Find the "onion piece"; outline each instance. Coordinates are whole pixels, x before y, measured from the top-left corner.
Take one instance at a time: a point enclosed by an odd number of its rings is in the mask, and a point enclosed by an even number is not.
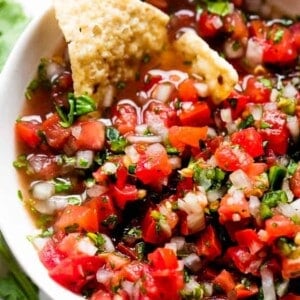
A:
[[[104,284],[105,285],[109,284],[110,281],[114,275],[114,272],[110,270],[104,269],[99,269],[96,274],[96,280],[100,283]]]
[[[231,123],[232,121],[232,116],[231,109],[229,108],[224,108],[220,110],[220,112],[221,120],[226,123]]]
[[[264,300],[276,300],[275,286],[274,281],[273,274],[270,269],[269,269],[265,266],[263,266],[260,271],[262,282],[262,288],[263,292]]]
[[[101,234],[105,241],[104,247],[104,251],[107,252],[114,252],[115,250],[115,248],[113,243],[111,239],[105,234]]]
[[[53,196],[55,192],[55,188],[54,184],[48,181],[36,181],[38,182],[33,182],[31,185],[31,191],[34,198],[40,200],[47,200],[52,196]]]
[[[251,215],[256,218],[257,217],[260,215],[260,201],[258,197],[251,195],[249,199],[249,210]]]
[[[162,137],[157,135],[130,135],[126,137],[129,143],[134,144],[141,143],[150,144],[157,143],[161,143],[162,141]]]
[[[252,186],[250,179],[245,172],[240,169],[238,169],[230,174],[229,178],[235,188],[240,189],[251,188]]]
[[[192,253],[187,256],[183,258],[184,265],[193,272],[196,272],[200,270],[202,266],[202,263],[200,258],[196,253]]]
[[[226,40],[224,44],[224,52],[226,57],[230,59],[236,59],[242,57],[244,53],[244,49],[242,45],[238,42],[234,40]]]
[[[77,246],[76,245],[78,251],[84,254],[91,256],[95,255],[97,253],[98,249],[88,237],[83,237],[78,241]]]
[[[151,97],[164,103],[170,100],[172,94],[175,89],[174,85],[172,83],[168,82],[165,82],[157,84],[152,92]]]
[[[287,119],[287,128],[288,128],[293,139],[296,142],[299,137],[300,133],[299,122],[297,116],[288,116]]]
[[[88,169],[92,165],[94,157],[94,152],[90,150],[80,150],[76,152],[76,168],[83,169]]]
[[[194,86],[197,91],[198,95],[201,97],[207,97],[209,94],[209,89],[207,84],[203,82],[197,82],[193,84],[195,85]]]
[[[175,236],[171,238],[170,243],[175,243],[178,250],[184,249],[183,248],[186,242],[184,237],[182,236]]]
[[[180,157],[176,156],[172,156],[168,158],[169,164],[170,162],[171,167],[173,170],[180,169],[182,164],[181,159]]]
[[[284,86],[283,92],[283,96],[287,98],[293,98],[297,96],[298,92],[295,86],[290,82],[289,81],[285,87]]]
[[[264,49],[262,43],[258,42],[260,41],[254,37],[253,37],[249,39],[247,44],[245,56],[245,59],[250,66],[254,67],[258,65],[262,64],[263,58],[263,53]]]
[[[94,198],[92,197],[97,197],[105,193],[106,191],[107,193],[108,187],[103,185],[96,184],[91,187],[87,189],[87,194],[88,196]]]

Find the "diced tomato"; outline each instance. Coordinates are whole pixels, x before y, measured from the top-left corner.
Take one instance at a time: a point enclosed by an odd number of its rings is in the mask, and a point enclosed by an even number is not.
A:
[[[183,274],[183,270],[180,270],[176,255],[173,250],[165,248],[158,248],[147,256],[149,260],[152,268],[152,275],[155,281],[155,285],[159,291],[159,297],[153,299],[157,299],[167,300],[172,299],[177,300],[181,299],[180,295],[180,291],[184,285]]]
[[[217,235],[215,230],[212,225],[208,225],[201,233],[199,237],[196,241],[196,246],[198,254],[198,255],[202,256],[202,255],[206,257],[208,260],[212,260],[221,255],[222,250],[221,245],[221,243]]]
[[[114,253],[107,252],[103,252],[98,255],[99,259],[100,257],[105,263],[107,268],[113,270],[120,270],[126,266],[130,263],[130,259],[128,257]]]
[[[162,80],[162,76],[160,75],[153,75],[148,73],[148,74],[145,75],[144,83],[144,87],[143,90],[145,91],[149,91],[154,85],[158,83]]]
[[[300,257],[294,258],[282,257],[282,274],[283,278],[287,279],[291,278],[295,278],[299,277],[300,273]],[[300,299],[300,296],[298,296],[299,297]]]
[[[294,223],[291,219],[283,215],[274,215],[274,216],[266,220],[265,225],[265,229],[267,233],[268,239],[268,243],[271,243],[278,238],[281,237],[293,238],[299,229],[299,226]]]
[[[233,277],[231,273],[224,269],[214,278],[213,283],[215,284],[228,294],[233,291],[234,291],[235,287],[235,282]]]
[[[103,123],[99,121],[95,120],[92,120],[88,121],[80,122],[74,125],[72,131],[77,133],[72,136],[75,138],[75,144],[77,148],[77,150],[87,150],[85,149],[94,150],[100,150],[103,148],[105,140],[105,128]]]
[[[134,131],[138,121],[138,112],[134,104],[126,103],[120,103],[122,104],[117,104],[115,108],[113,109],[112,118],[113,125],[115,126],[122,135],[135,132]]]
[[[249,35],[252,37],[260,38],[261,39],[265,39],[266,37],[266,25],[264,21],[260,19],[252,19],[254,20],[250,20],[248,26]]]
[[[218,31],[219,33],[220,31],[223,26],[223,22],[220,16],[216,15],[217,14],[212,14],[206,11],[204,11],[200,16],[198,22],[198,26],[197,28],[200,36],[206,38],[211,38],[217,35]]]
[[[290,32],[291,31],[293,39],[293,42],[298,52],[300,51],[300,22],[297,22],[295,23],[289,27]]]
[[[200,141],[206,140],[207,136],[208,127],[204,126],[205,127],[201,127],[179,126],[172,126],[169,130],[169,140],[172,146],[173,146],[183,153],[184,150],[186,145],[199,149],[200,147]]]
[[[143,111],[143,122],[152,128],[172,127],[171,126],[178,124],[178,118],[175,110],[163,103],[159,101],[155,100],[151,100],[144,106]]]
[[[126,206],[127,202],[135,201],[138,200],[138,191],[136,186],[131,184],[126,184],[122,187],[120,189],[117,185],[113,185],[112,188],[112,192],[114,200],[117,206],[122,209]]]
[[[267,42],[263,54],[263,59],[264,63],[275,64],[280,65],[284,65],[293,63],[296,59],[298,55],[294,42],[292,34],[288,28],[281,26],[275,23],[269,30],[267,34]]]
[[[250,217],[249,204],[242,193],[235,195],[226,194],[221,200],[220,205],[218,209],[220,223],[223,224],[227,222],[233,221],[239,221],[242,219]]]
[[[241,117],[242,112],[245,110],[246,106],[246,104],[250,101],[249,96],[236,92],[238,91],[233,91],[227,99],[222,102],[222,107],[226,108],[230,108],[231,110],[232,119],[235,120],[240,117]]]
[[[98,224],[97,211],[94,209],[84,206],[68,205],[62,212],[56,221],[54,225],[55,231],[66,231],[71,230],[79,232],[83,230],[89,232],[97,232],[99,228]]]
[[[57,247],[57,246],[52,239],[49,239],[45,245],[43,247],[39,253],[39,258],[40,260],[47,269],[52,269],[56,266],[65,258],[65,254],[58,250]]]
[[[98,256],[89,256],[79,255],[81,256],[68,257],[61,261],[59,264],[49,271],[49,275],[57,282],[63,286],[76,293],[81,293],[84,286],[88,283],[92,281],[96,281],[96,273],[98,270],[104,263],[103,259]]]
[[[42,131],[43,129],[48,144],[52,147],[56,149],[62,149],[71,134],[71,132],[70,128],[65,128],[60,125],[60,121],[61,121],[60,117],[55,113],[45,120],[42,124]]]
[[[110,292],[105,291],[101,290],[98,290],[98,291],[94,293],[91,297],[91,300],[112,300],[114,299],[114,295]]]
[[[241,272],[245,274],[249,274],[258,275],[259,269],[264,259],[254,254],[251,254],[247,247],[243,246],[233,246],[228,248],[226,254],[228,258],[232,260],[237,269]]]
[[[251,76],[247,78],[246,87],[244,92],[246,96],[250,97],[251,102],[258,103],[263,103],[268,102],[270,101],[271,91],[271,87],[267,86],[264,82],[263,80],[258,80],[260,79],[253,76]]]
[[[235,11],[231,13],[226,15],[224,18],[224,30],[230,34],[232,39],[237,40],[244,40],[248,38],[248,29],[244,18],[242,14],[239,10],[235,10]]]
[[[237,299],[243,299],[248,298],[252,296],[257,295],[259,291],[258,286],[255,284],[251,284],[250,286],[246,286],[246,287],[240,284],[238,284],[235,289],[236,293]]]
[[[185,110],[184,110],[179,114],[179,118],[182,125],[185,126],[202,126],[209,125],[211,122],[211,111],[207,103],[203,101],[199,102],[197,102],[192,105],[189,109]]]
[[[24,121],[17,121],[15,125],[16,135],[17,137],[27,145],[32,148],[34,148],[38,146],[41,142],[41,138],[39,134],[39,133],[41,129],[41,124],[36,122]]]
[[[192,79],[186,79],[179,85],[178,90],[179,99],[182,101],[184,101],[197,102],[198,98],[198,93],[196,88],[195,87],[195,81]]]
[[[167,153],[164,147],[160,144],[156,143],[151,145],[147,147],[144,153],[140,155],[140,159],[137,163],[135,173],[137,178],[145,184],[160,185],[162,180],[171,173],[172,169],[169,161]]]
[[[288,294],[280,298],[280,300],[300,300],[300,295],[297,295],[292,293],[288,293]]]
[[[253,180],[259,175],[266,171],[268,166],[266,165],[268,164],[264,163],[255,162],[248,165],[248,166],[244,168],[244,170],[249,178]]]
[[[239,145],[250,155],[254,158],[255,158],[264,154],[263,141],[263,140],[259,132],[253,127],[248,127],[250,128],[243,129],[239,131],[235,132],[231,135],[231,140],[233,144],[235,144]]]
[[[234,171],[238,169],[243,169],[253,162],[253,158],[246,152],[241,148],[236,146],[228,145],[223,144],[218,147],[215,152],[215,157],[217,165],[222,169],[226,171]]]
[[[290,179],[289,186],[290,184],[290,189],[291,189],[293,193],[296,198],[300,198],[300,168],[298,167]]]
[[[97,212],[97,218],[99,226],[99,231],[102,232],[106,232],[107,230],[111,230],[115,228],[115,227],[118,223],[119,218],[118,213],[115,207],[112,199],[109,195],[105,194],[101,195],[102,196],[92,198],[85,203],[84,206],[91,208],[92,210]]]
[[[255,230],[251,229],[241,229],[243,230],[236,231],[235,234],[235,238],[237,242],[240,246],[246,246],[249,250],[251,254],[254,254],[261,250],[265,245],[259,238]]]

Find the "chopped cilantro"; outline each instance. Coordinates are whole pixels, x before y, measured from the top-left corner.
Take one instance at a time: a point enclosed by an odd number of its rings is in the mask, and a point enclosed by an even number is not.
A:
[[[207,10],[211,13],[217,14],[218,15],[223,16],[227,15],[230,11],[230,6],[228,1],[224,0],[219,0],[215,1],[211,0],[206,0],[207,8]]]
[[[105,245],[106,241],[102,234],[100,233],[95,233],[89,232],[88,234],[87,232],[87,237],[92,241],[99,250],[103,250],[103,249]]]
[[[123,137],[120,134],[118,130],[112,127],[107,127],[106,132],[106,137],[110,146],[111,151],[112,151],[115,153],[123,153],[125,148],[127,144],[127,140]]]
[[[280,29],[279,29],[275,32],[273,40],[274,43],[279,43],[282,39],[284,34],[284,30]]]
[[[55,178],[53,181],[54,186],[55,188],[55,192],[57,193],[66,192],[70,190],[72,186],[72,184],[69,180],[61,178]]]

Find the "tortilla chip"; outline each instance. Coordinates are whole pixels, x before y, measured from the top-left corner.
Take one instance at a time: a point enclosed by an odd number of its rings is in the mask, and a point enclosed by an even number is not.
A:
[[[238,80],[238,74],[231,64],[224,59],[214,50],[210,48],[208,44],[193,31],[186,31],[174,44],[174,48],[188,61],[192,63],[188,71],[191,74],[196,74],[201,76],[206,84],[208,85],[209,93],[213,100],[217,104],[227,98]]]
[[[145,55],[151,55],[160,51],[165,47],[168,41],[166,27],[169,17],[158,9],[150,5],[139,0],[54,0],[54,5],[57,19],[67,41],[73,77],[75,94],[79,95],[85,93],[91,96],[98,102],[102,103],[104,97],[107,92],[111,92],[111,86],[115,85],[119,82],[134,79],[140,63]]]
[[[112,98],[114,91],[113,87],[120,82],[134,79],[144,55],[151,55],[161,53],[167,49],[174,49],[186,60],[191,61],[190,73],[200,75],[208,85],[210,94],[214,102],[218,103],[227,98],[239,78],[234,68],[215,51],[193,31],[185,32],[173,45],[169,44],[167,28],[169,16],[152,6],[139,0],[54,0],[54,4],[57,18],[69,47],[69,53],[73,77],[75,94],[79,95],[85,93],[91,96],[98,102],[100,107],[105,106],[105,99]]]

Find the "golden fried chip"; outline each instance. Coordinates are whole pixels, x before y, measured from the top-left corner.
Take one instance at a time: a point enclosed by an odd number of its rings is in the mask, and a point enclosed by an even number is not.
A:
[[[233,66],[220,56],[217,52],[210,48],[208,44],[193,31],[187,31],[174,43],[174,47],[185,59],[191,63],[189,73],[199,75],[203,78],[205,83],[208,85],[209,93],[215,103],[219,103],[226,98],[227,98],[238,80],[238,75]]]
[[[54,5],[57,19],[67,41],[74,83],[74,89],[76,94],[81,94],[86,93],[102,103],[104,96],[107,92],[111,93],[111,86],[127,80],[134,79],[139,64],[145,55],[149,55],[161,51],[168,41],[166,28],[169,18],[168,16],[156,8],[139,0],[54,0]]]

